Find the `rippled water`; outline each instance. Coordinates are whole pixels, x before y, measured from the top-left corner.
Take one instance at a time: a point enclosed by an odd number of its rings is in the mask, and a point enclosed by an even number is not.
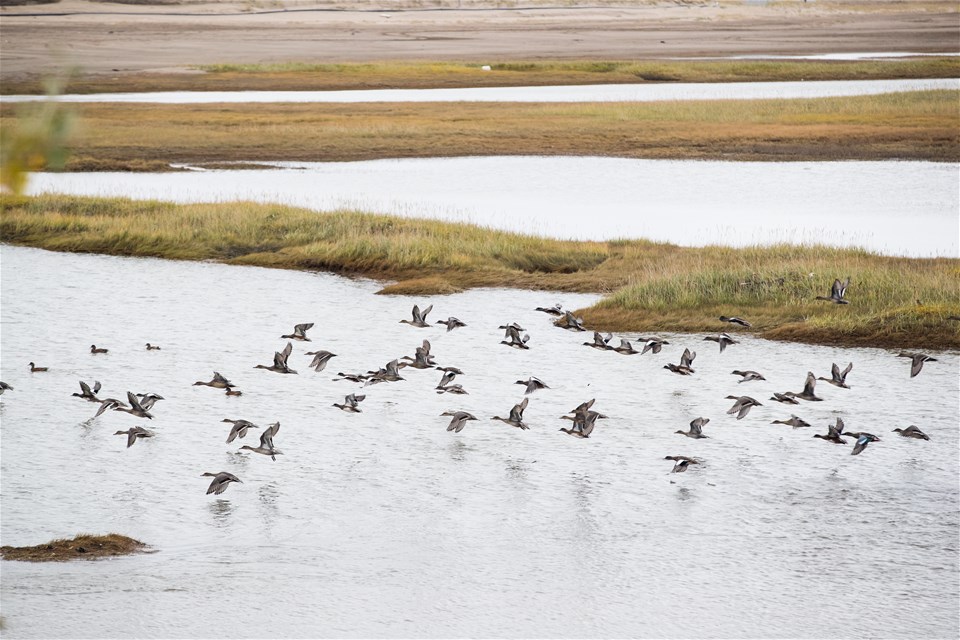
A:
[[[586,337],[552,327],[535,305],[586,306],[593,296],[494,290],[418,299],[375,296],[378,284],[319,274],[207,264],[63,254],[2,246],[2,379],[15,388],[2,396],[2,543],[24,546],[79,532],[121,532],[152,544],[156,554],[57,565],[3,562],[2,603],[6,637],[877,637],[949,637],[958,633],[958,355],[940,354],[913,380],[896,352],[774,343],[745,337],[722,354],[698,335],[674,335],[661,354],[625,357],[580,346]],[[362,415],[349,415],[329,406],[360,386],[330,379],[336,371],[366,371],[412,351],[426,337],[439,363],[462,367],[469,396],[439,396],[432,391],[440,372],[403,369],[405,381],[366,387]],[[97,406],[71,397],[80,379],[103,381],[102,397],[149,391],[164,395],[149,426],[157,435],[128,449],[114,431],[147,422],[115,411],[90,421]],[[818,385],[824,400],[791,409],[817,427],[797,430],[768,423],[792,411],[767,399],[772,391],[799,390],[808,369],[827,376],[831,362],[854,362],[849,391]],[[226,417],[280,423],[277,462],[226,444]],[[559,434],[560,414],[591,397],[606,415],[588,441]],[[269,361],[295,323],[313,321],[312,343],[296,343],[291,363],[301,374],[286,376],[252,368]],[[839,415],[853,431],[870,431],[883,438],[861,454],[810,437]],[[539,375],[551,388],[531,395],[525,433],[491,420],[524,397],[515,380]],[[400,324],[414,303],[435,305],[429,321],[456,315],[470,326],[450,333]],[[505,348],[497,324],[518,321],[532,334],[529,352]],[[204,495],[209,480],[201,472],[228,470],[245,480],[218,498]],[[699,352],[696,375],[685,379],[663,370],[687,345]],[[727,395],[745,393],[764,402],[740,422],[726,415]],[[245,394],[235,399],[191,382],[209,379],[214,369],[226,374]],[[465,409],[480,417],[458,434],[446,432],[446,409]],[[339,354],[322,374],[308,370],[305,351],[321,348]],[[713,418],[700,441],[673,434],[699,415]],[[696,455],[706,463],[683,474],[669,474],[672,454]],[[902,439],[889,431],[915,423],[931,436],[931,442]],[[731,369],[757,368],[770,382],[737,384]],[[30,360],[51,368],[47,374],[29,374]],[[111,349],[108,355],[90,355],[90,342]]]
[[[699,83],[639,84],[464,88],[441,89],[309,91],[221,91],[78,94],[57,96],[56,100],[66,102],[176,103],[181,104],[257,102],[326,102],[345,103],[368,102],[440,102],[463,101],[490,102],[592,102],[625,101],[637,102],[677,100],[803,98],[880,94],[894,92],[960,88],[960,79],[901,79],[895,80],[816,81],[718,83]],[[0,95],[0,102],[38,101],[35,95]]]
[[[766,163],[647,160],[591,157],[473,157],[413,159],[331,163],[272,163],[286,170],[225,170],[152,174],[126,173],[34,174],[30,182],[30,193],[49,192],[194,202],[248,200],[291,204],[319,210],[353,207],[384,213],[474,223],[512,231],[562,238],[587,239],[645,238],[690,246],[717,244],[737,246],[783,242],[859,246],[887,254],[918,256],[960,256],[960,177],[954,164],[921,162],[800,162]]]

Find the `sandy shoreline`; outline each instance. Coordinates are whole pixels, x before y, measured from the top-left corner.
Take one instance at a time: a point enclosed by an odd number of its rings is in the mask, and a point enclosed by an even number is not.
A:
[[[874,10],[864,11],[863,3],[789,2],[766,6],[740,3],[667,4],[605,3],[611,6],[514,9],[488,9],[493,3],[463,1],[471,10],[384,11],[381,7],[413,3],[353,2],[207,2],[150,6],[68,0],[52,4],[3,7],[0,29],[0,79],[11,81],[71,67],[95,74],[170,72],[196,63],[343,62],[422,60],[503,61],[507,60],[648,59],[677,57],[864,52],[956,52],[960,43],[960,23],[955,3],[874,3]],[[456,7],[456,1],[421,3],[423,7]]]

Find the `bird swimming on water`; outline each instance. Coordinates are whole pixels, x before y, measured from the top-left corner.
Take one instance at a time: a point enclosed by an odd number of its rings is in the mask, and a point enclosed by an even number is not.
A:
[[[91,345],[90,349],[90,353],[93,354],[103,354],[108,353],[108,349],[104,348],[97,348],[96,345]]]
[[[146,350],[161,350],[161,347],[157,345],[153,345],[150,343],[146,343]]]
[[[38,367],[32,362],[29,363],[31,373],[38,372],[45,372],[49,371],[49,367]]]

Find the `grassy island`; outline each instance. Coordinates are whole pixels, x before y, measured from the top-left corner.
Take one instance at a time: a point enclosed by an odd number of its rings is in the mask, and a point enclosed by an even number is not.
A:
[[[71,539],[57,539],[44,544],[28,547],[18,547],[6,546],[0,547],[0,555],[6,560],[15,560],[37,562],[78,560],[127,555],[144,551],[147,545],[131,538],[118,534],[98,535],[81,534]]]
[[[745,316],[755,324],[750,331],[767,338],[827,344],[926,349],[960,349],[960,302],[960,259],[916,259],[883,256],[856,249],[786,245],[742,248],[717,247],[691,248],[639,240],[599,242],[560,241],[493,230],[476,226],[346,211],[321,214],[287,206],[245,203],[182,205],[152,201],[62,196],[17,197],[4,195],[0,197],[0,236],[4,242],[53,250],[189,260],[213,260],[230,264],[327,271],[388,281],[381,294],[447,294],[473,287],[492,286],[607,294],[597,305],[581,311],[587,325],[600,331],[717,331],[719,314]],[[851,277],[847,306],[814,300],[827,293],[834,279]]]

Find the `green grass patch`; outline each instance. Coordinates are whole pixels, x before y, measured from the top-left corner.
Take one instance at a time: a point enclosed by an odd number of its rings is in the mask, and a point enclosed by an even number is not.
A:
[[[606,293],[606,298],[582,312],[589,326],[603,331],[718,331],[718,315],[739,315],[752,320],[754,333],[765,337],[823,343],[902,348],[960,348],[960,323],[950,318],[960,315],[960,259],[895,259],[856,249],[789,245],[741,248],[718,247],[688,248],[642,240],[579,242],[551,240],[474,226],[350,211],[317,213],[291,207],[244,202],[185,205],[149,201],[61,196],[16,197],[0,194],[0,236],[5,242],[54,250],[198,260],[279,268],[321,270],[388,280],[382,293],[413,294],[445,294],[483,286]],[[814,300],[827,293],[834,279],[850,277],[849,306]]]

